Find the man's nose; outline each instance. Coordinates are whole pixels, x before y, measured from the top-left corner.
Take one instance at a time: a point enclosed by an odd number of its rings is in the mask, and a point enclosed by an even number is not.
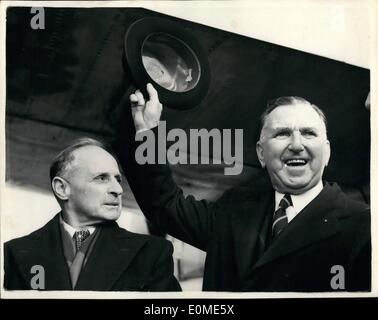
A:
[[[112,195],[118,196],[122,194],[123,193],[123,189],[119,181],[115,179],[113,179],[110,186],[109,187],[109,193],[114,194]]]
[[[289,148],[290,151],[296,152],[300,152],[304,150],[303,142],[301,133],[298,131],[294,131],[291,137],[291,140],[288,148]]]

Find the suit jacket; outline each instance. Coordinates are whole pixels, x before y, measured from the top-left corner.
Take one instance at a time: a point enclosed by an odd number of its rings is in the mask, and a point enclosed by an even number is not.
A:
[[[85,267],[81,270],[75,290],[112,291],[177,291],[181,289],[173,274],[172,246],[166,239],[132,233],[119,227],[116,222],[107,222],[102,225],[100,233]],[[69,270],[64,256],[58,215],[57,215],[43,227],[27,236],[19,238],[6,242],[4,246],[4,266],[5,270],[4,287],[11,290],[30,290],[30,280],[35,275],[31,273],[31,268],[35,265],[43,266],[45,273],[45,290],[72,290]]]
[[[332,281],[341,284],[335,289],[356,290],[370,290],[371,274],[370,215],[369,207],[365,204],[350,200],[335,183],[326,183],[321,193],[296,216],[272,244],[268,243],[271,220],[274,210],[274,191],[267,175],[258,181],[252,181],[248,186],[237,188],[225,193],[222,198],[212,204],[204,200],[198,201],[192,196],[184,197],[182,191],[173,181],[168,165],[135,165],[131,171],[132,161],[129,148],[120,148],[119,155],[121,162],[125,167],[129,183],[139,204],[147,218],[162,230],[181,240],[207,252],[204,274],[203,289],[210,291],[333,291]]]

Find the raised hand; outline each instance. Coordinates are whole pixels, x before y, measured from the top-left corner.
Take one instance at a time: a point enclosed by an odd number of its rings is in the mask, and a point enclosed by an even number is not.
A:
[[[146,102],[144,97],[140,90],[137,90],[129,97],[132,109],[132,115],[136,131],[138,132],[150,129],[156,127],[159,123],[161,115],[162,109],[162,105],[159,100],[158,94],[156,90],[152,85],[153,84],[148,83],[146,88],[150,99]]]

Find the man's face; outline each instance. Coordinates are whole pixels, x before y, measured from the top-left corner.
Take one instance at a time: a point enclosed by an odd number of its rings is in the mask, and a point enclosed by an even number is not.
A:
[[[322,120],[316,111],[310,105],[305,104],[287,105],[279,106],[270,113],[267,118],[261,133],[260,140],[257,144],[256,148],[259,159],[262,166],[267,168],[271,181],[275,190],[283,193],[300,194],[312,188],[321,180],[324,169],[328,163],[330,155],[330,145],[327,139],[325,126]]]
[[[85,146],[74,151],[74,159],[68,167],[65,177],[68,183],[68,195],[66,205],[66,210],[74,214],[77,221],[82,225],[88,225],[108,220],[115,220],[119,218],[122,206],[122,199],[121,197],[123,190],[121,186],[121,175],[116,161],[113,156],[103,149],[96,146]]]

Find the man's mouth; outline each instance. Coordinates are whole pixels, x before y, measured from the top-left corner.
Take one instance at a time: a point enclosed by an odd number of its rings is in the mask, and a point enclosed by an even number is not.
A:
[[[105,206],[114,207],[118,207],[119,205],[119,203],[117,202],[115,203],[105,203]]]
[[[305,165],[308,163],[308,160],[300,158],[297,158],[293,159],[288,159],[284,161],[285,165],[292,167],[304,166]]]

